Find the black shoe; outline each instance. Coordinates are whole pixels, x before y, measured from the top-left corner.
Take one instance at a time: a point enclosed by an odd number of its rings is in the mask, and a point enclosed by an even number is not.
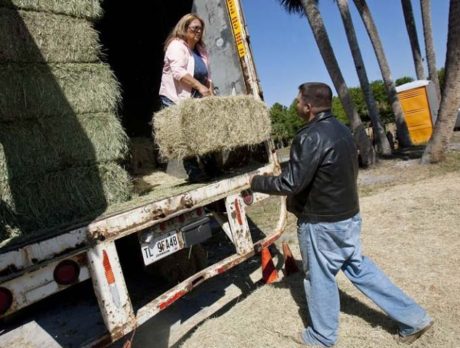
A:
[[[209,180],[209,178],[206,174],[202,173],[199,174],[193,175],[192,175],[188,177],[187,181],[190,183],[201,183],[205,182]]]

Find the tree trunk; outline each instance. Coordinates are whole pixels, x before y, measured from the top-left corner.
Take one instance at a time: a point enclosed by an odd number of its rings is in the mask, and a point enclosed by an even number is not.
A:
[[[419,44],[415,22],[411,2],[411,0],[401,0],[405,22],[411,46],[412,53],[414,61],[415,68],[417,79],[422,81],[425,77],[422,58]]]
[[[441,103],[433,134],[425,150],[421,160],[422,164],[435,163],[444,160],[448,145],[453,132],[455,122],[460,104],[460,4],[460,0],[451,0],[450,2],[446,61],[445,69],[446,73],[445,78],[445,84],[443,89]]]
[[[427,63],[428,69],[428,77],[433,83],[435,87],[436,92],[439,102],[441,99],[441,94],[439,80],[437,72],[436,63],[436,59],[434,47],[432,30],[431,15],[431,4],[430,0],[420,0],[422,16],[424,35],[426,54]]]
[[[351,16],[349,11],[348,0],[338,0],[337,2],[341,15],[344,24],[345,30],[361,86],[369,112],[369,116],[371,120],[375,139],[377,144],[377,153],[385,155],[391,155],[391,148],[383,126],[380,117],[373,93],[370,86],[366,70],[360,50]]]
[[[354,2],[362,19],[374,49],[381,72],[384,83],[395,118],[397,130],[397,136],[400,147],[409,147],[411,144],[407,128],[401,106],[397,94],[394,82],[392,79],[390,70],[377,29],[374,22],[369,9],[365,0],[354,0]]]
[[[321,54],[327,69],[350,122],[354,138],[360,154],[362,165],[367,166],[375,163],[375,153],[363,126],[350,95],[329,40],[327,32],[315,0],[301,0],[302,4]]]

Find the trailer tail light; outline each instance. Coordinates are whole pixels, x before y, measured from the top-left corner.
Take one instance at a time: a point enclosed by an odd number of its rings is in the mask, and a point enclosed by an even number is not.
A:
[[[13,299],[11,291],[5,288],[1,287],[0,288],[0,315],[2,315],[7,312],[7,310],[11,307]]]
[[[64,260],[58,264],[55,268],[54,273],[54,279],[58,284],[63,285],[69,285],[77,282],[80,272],[80,267],[75,261],[71,260]]]
[[[243,200],[246,205],[250,205],[253,204],[254,199],[253,192],[250,190],[246,190],[241,193]]]

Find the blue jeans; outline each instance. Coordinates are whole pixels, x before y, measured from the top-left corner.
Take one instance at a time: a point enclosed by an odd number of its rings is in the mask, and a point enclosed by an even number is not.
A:
[[[335,278],[338,271],[342,270],[348,279],[363,293],[378,305],[389,317],[398,322],[401,335],[405,336],[410,335],[424,328],[431,320],[427,313],[416,303],[391,282],[387,276],[367,257],[362,256],[360,239],[361,225],[361,218],[359,213],[352,218],[332,223],[310,223],[302,219],[298,219],[298,236],[305,274],[304,284],[309,316],[309,325],[303,332],[303,338],[306,344],[324,346],[328,347],[334,345],[337,339],[338,334],[340,303],[338,287]]]

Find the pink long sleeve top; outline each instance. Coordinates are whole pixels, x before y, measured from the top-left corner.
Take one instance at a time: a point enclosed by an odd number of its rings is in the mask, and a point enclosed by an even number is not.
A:
[[[164,63],[159,94],[165,96],[175,103],[191,97],[192,88],[184,83],[180,81],[186,74],[190,74],[193,78],[195,65],[192,52],[186,42],[180,39],[174,39],[167,47],[164,58]],[[209,63],[207,51],[202,48],[197,48],[208,70],[208,78],[210,81],[209,74]]]

